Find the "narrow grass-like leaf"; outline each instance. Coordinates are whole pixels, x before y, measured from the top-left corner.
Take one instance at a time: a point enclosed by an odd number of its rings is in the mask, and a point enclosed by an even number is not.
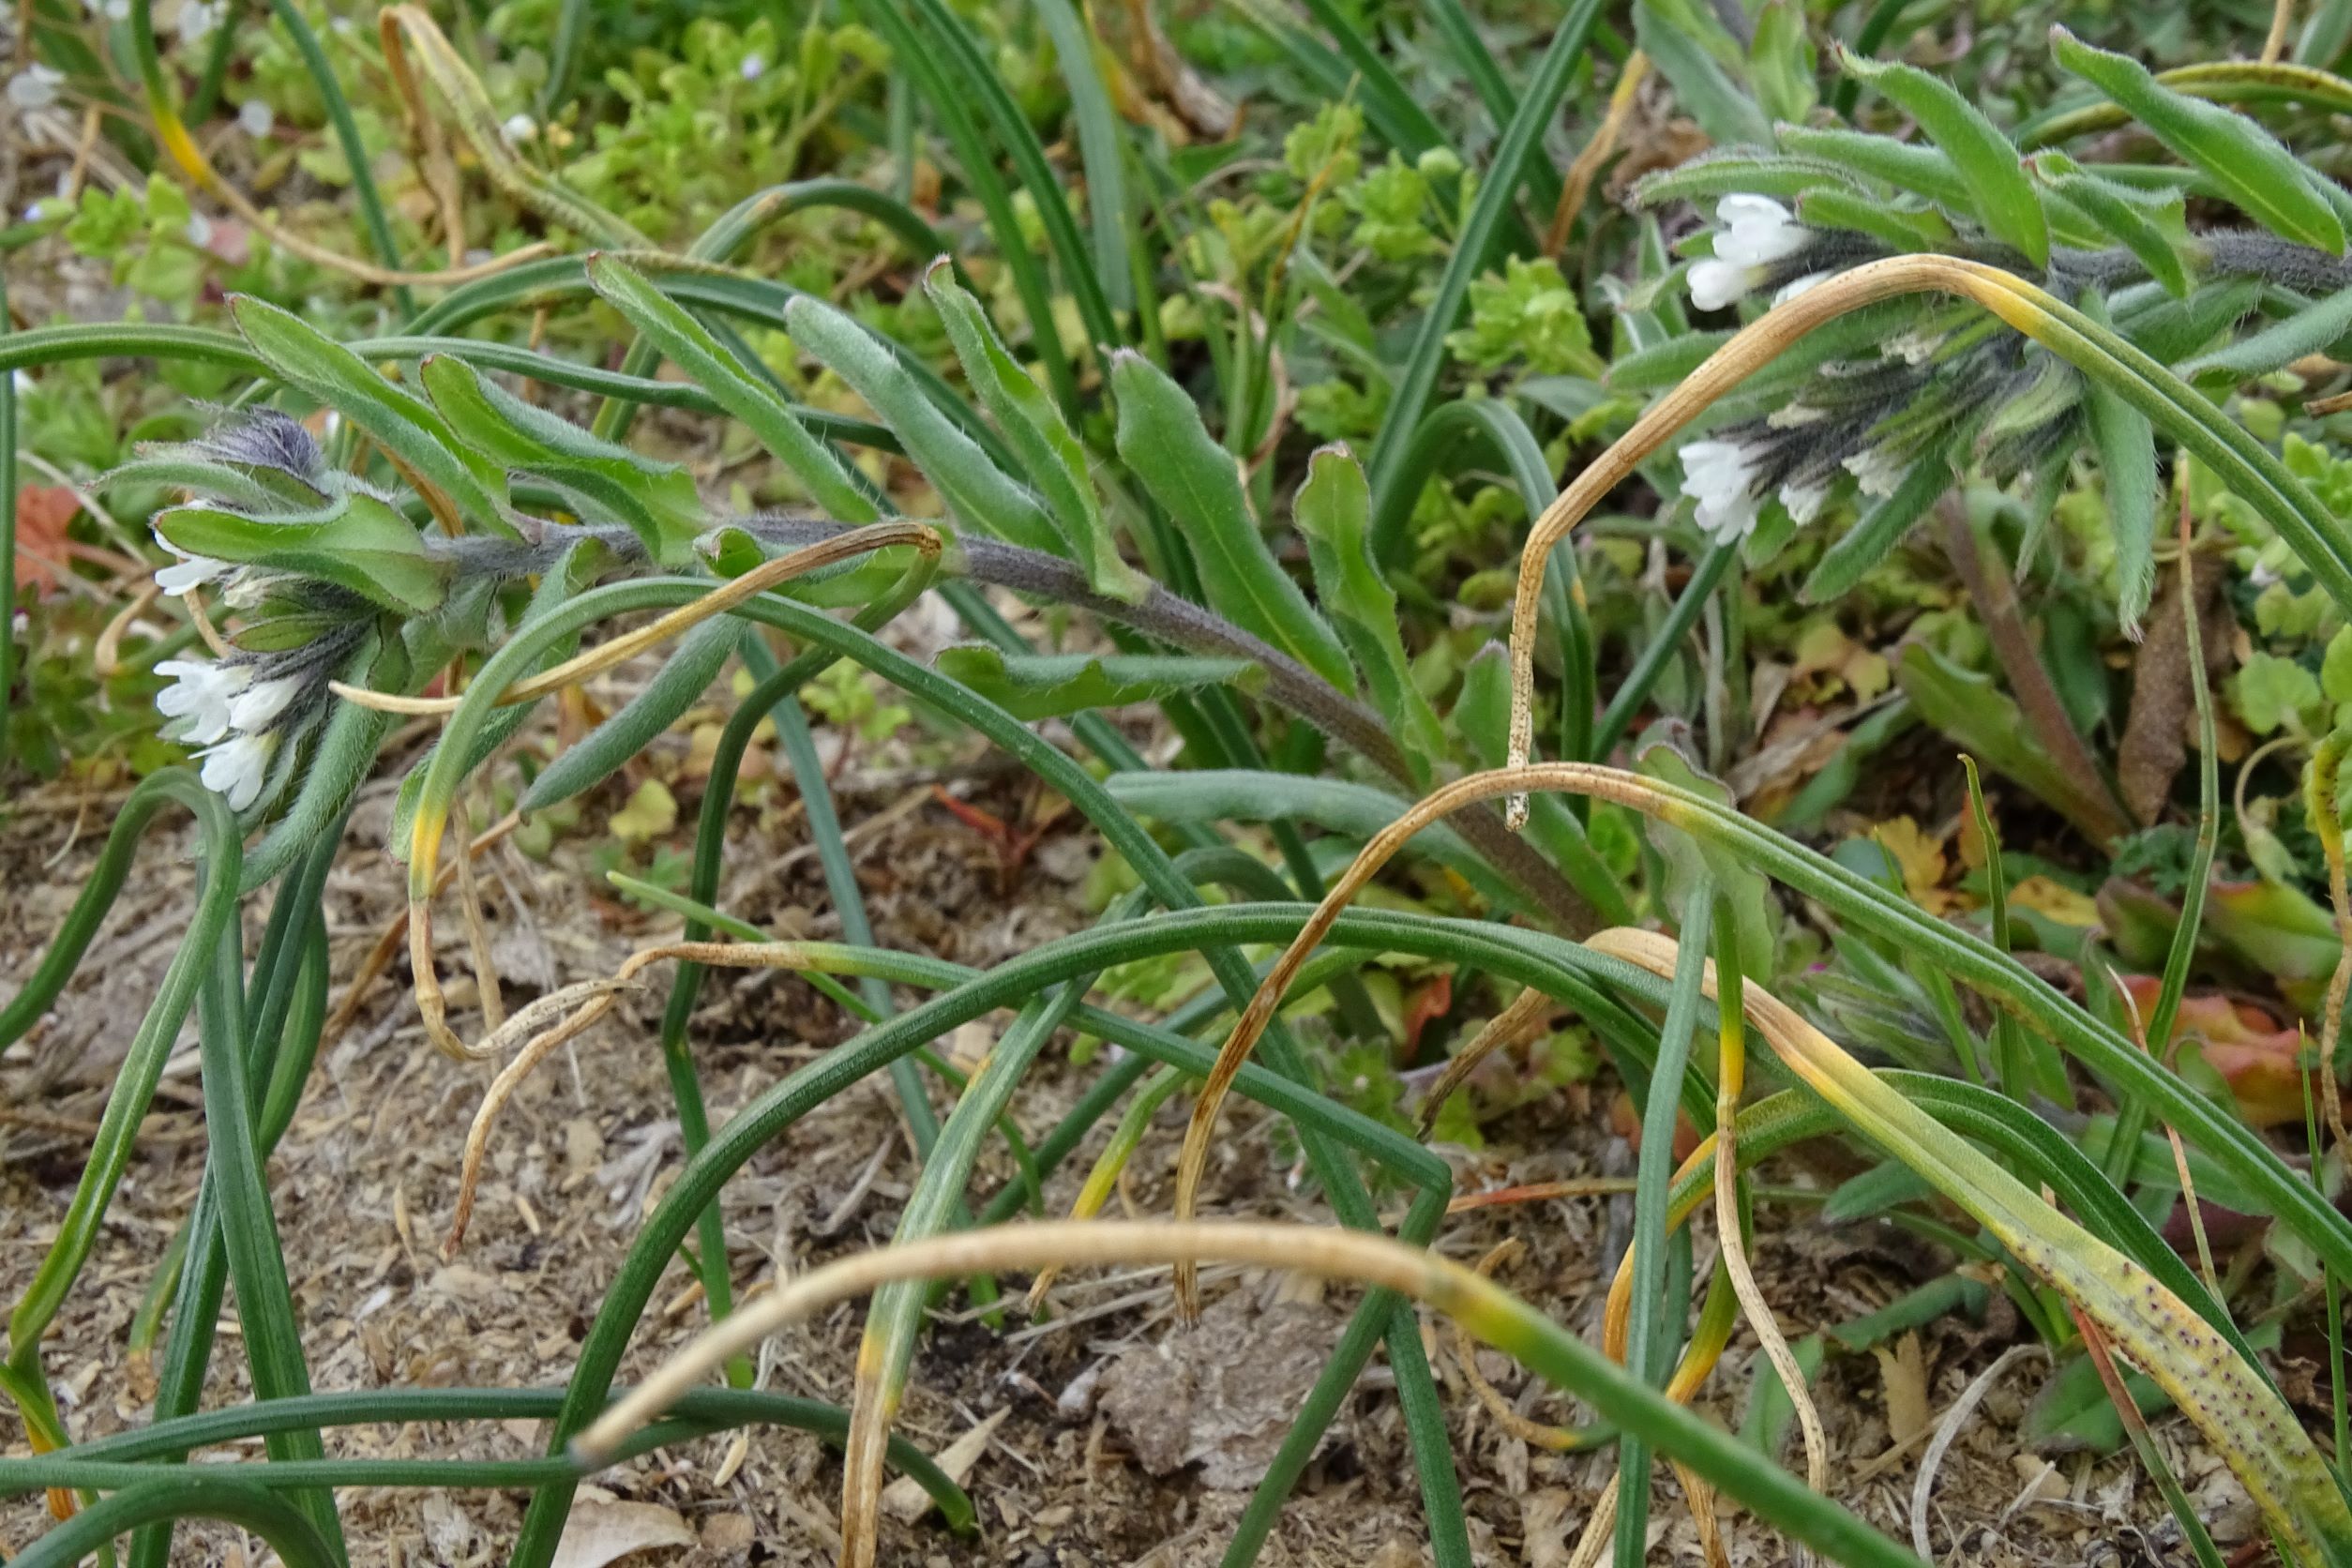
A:
[[[347,98],[312,27],[294,0],[270,0],[273,17],[293,41],[326,113],[348,171],[353,199],[383,266],[398,270],[402,263],[372,171],[369,154]],[[400,284],[392,293],[402,317],[415,314],[415,305],[408,287]],[[221,28],[224,43],[234,35],[234,27]]]
[[[1930,1178],[1945,1195],[1995,1232],[2013,1256],[2093,1317],[2175,1400],[2228,1462],[2271,1525],[2296,1548],[2330,1563],[2352,1560],[2352,1510],[2298,1420],[2261,1373],[2182,1301],[2121,1255],[2051,1207],[1999,1163],[1987,1158],[1892,1090],[1778,1000],[1750,986],[1745,1011],[1784,1063],[1877,1144]],[[1665,974],[1675,970],[1675,943],[1662,936],[1621,928],[1592,940],[1591,945]]]
[[[2345,248],[2344,226],[2332,206],[2314,188],[2313,177],[2280,143],[2246,117],[2164,88],[2138,61],[2085,44],[2062,27],[2052,27],[2053,54],[2061,67],[2091,83],[2179,157],[2207,173],[2250,217],[2286,237],[2340,255]]]
[[[1407,433],[1418,430],[1432,400],[1445,361],[1445,339],[1455,328],[1473,281],[1485,271],[1496,239],[1531,161],[1543,158],[1542,138],[1570,89],[1598,8],[1598,0],[1576,0],[1560,17],[1551,40],[1530,76],[1516,113],[1497,143],[1487,174],[1456,239],[1455,250],[1424,315],[1372,445],[1370,481],[1376,512],[1385,508],[1409,444]]]
[[[1666,1278],[1667,1218],[1681,1084],[1688,1070],[1705,972],[1704,943],[1693,942],[1686,950],[1696,956],[1678,968],[1660,1031],[1657,1059],[1645,1093],[1636,1186],[1634,1229],[1629,1252],[1632,1270],[1632,1310],[1628,1319],[1624,1364],[1633,1376],[1654,1381],[1655,1345],[1682,1325],[1659,1320]],[[1619,1440],[1620,1472],[1614,1559],[1620,1568],[1639,1568],[1647,1555],[1651,1453],[1639,1438],[1630,1435]],[[1712,882],[1702,875],[1687,891],[1678,918],[1683,930],[1707,930],[1712,924],[1715,899]]]
[[[904,1245],[940,1235],[951,1227],[982,1147],[1025,1074],[1093,982],[1088,976],[1072,980],[1026,1004],[961,1093],[899,1215],[892,1244]],[[860,1346],[851,1428],[844,1461],[841,1558],[846,1564],[867,1564],[874,1561],[884,1438],[899,1406],[924,1317],[927,1289],[920,1282],[898,1282],[875,1291]]]
[[[1095,63],[1092,32],[1070,0],[1035,0],[1038,15],[1053,43],[1057,64],[1070,98],[1070,109],[1086,176],[1087,203],[1093,234],[1093,274],[1111,310],[1125,310],[1135,306],[1133,272],[1128,241],[1128,204],[1122,127]]]
[[[254,1123],[256,1097],[248,1078],[239,932],[232,927],[211,933],[206,976],[198,988],[197,1007],[207,1138],[207,1179],[217,1191],[222,1245],[235,1288],[242,1341],[255,1395],[262,1400],[298,1397],[310,1393],[299,1323],[262,1165],[262,1152]],[[331,1492],[305,1491],[293,1500],[339,1557],[340,1530]],[[325,1452],[319,1432],[313,1429],[275,1433],[265,1443],[274,1460],[321,1459]]]
[[[1120,455],[1157,503],[1169,514],[1193,551],[1211,609],[1290,655],[1343,692],[1354,689],[1355,675],[1340,641],[1274,559],[1253,520],[1235,460],[1209,435],[1192,400],[1176,382],[1138,354],[1123,351],[1113,357],[1110,379],[1118,408],[1117,445]]]
[[[941,47],[930,43],[901,8],[907,0],[868,0],[860,8],[890,45],[896,65],[931,109],[955,149],[968,187],[980,203],[1028,320],[1033,343],[1058,400],[1068,415],[1077,417],[1082,406],[1071,354],[1061,339],[1054,312],[1054,294],[1045,269],[1028,243],[1009,189],[996,168],[995,154],[973,117],[969,99],[979,79],[1001,87],[992,72],[983,63],[969,84],[951,68]]]
[[[340,1554],[312,1520],[293,1504],[257,1487],[223,1477],[186,1474],[130,1486],[82,1511],[10,1559],[12,1568],[74,1568],[95,1553],[110,1551],[116,1536],[141,1528],[186,1519],[211,1519],[234,1526],[263,1540],[288,1568],[342,1568]]]
[[[836,1071],[859,1076],[938,1035],[939,1010],[917,1009],[871,1033],[856,1050],[832,1059],[822,1070],[804,1069],[738,1114],[680,1177],[648,1224],[601,1307],[580,1357],[571,1396],[554,1435],[562,1443],[599,1409],[628,1337],[673,1249],[729,1174],[785,1124],[831,1093]],[[785,601],[766,597],[746,602],[739,611],[844,652],[915,696],[972,724],[1023,761],[1090,817],[1167,907],[1196,908],[1199,897],[1152,839],[1115,806],[1084,770],[1018,721],[873,640]],[[1386,1338],[1440,1562],[1450,1567],[1470,1562],[1468,1540],[1442,1415],[1414,1316],[1392,1296],[1376,1291],[1358,1311],[1366,1322],[1378,1321]],[[1377,1221],[1368,1196],[1324,1130],[1327,1101],[1303,1102],[1302,1143],[1342,1223],[1361,1229]],[[515,1552],[516,1568],[544,1568],[555,1547],[571,1488],[550,1486],[535,1496]],[[624,603],[679,602],[702,591],[694,583],[654,580],[626,585],[589,609],[590,616]],[[1213,947],[1208,959],[1223,991],[1237,1003],[1249,992],[1253,976],[1238,954]],[[1293,1043],[1280,1031],[1268,1040],[1277,1085],[1305,1070]],[[1124,1041],[1138,1038],[1115,1018],[1081,1014],[1079,1026]],[[1278,1467],[1264,1496],[1276,1507],[1297,1471]],[[1332,1369],[1351,1380],[1363,1357],[1335,1356]],[[1311,1454],[1318,1427],[1307,1430],[1299,1465]],[[1205,1051],[1184,1064],[1206,1065]]]
[[[1068,204],[1065,178],[1052,170],[1034,130],[1000,73],[991,66],[963,20],[942,0],[876,0],[876,4],[907,5],[921,17],[950,69],[949,83],[969,99],[976,99],[1033,201],[1038,219],[1087,330],[1098,348],[1122,342],[1121,329],[1110,310],[1095,258],[1080,241]],[[1112,204],[1104,209],[1107,216],[1118,217],[1116,188]],[[1080,54],[1078,66],[1091,69],[1091,56]],[[1104,193],[1091,189],[1090,195],[1098,202]],[[1106,151],[1115,156],[1115,140]]]
[[[1636,0],[1634,9],[1636,39],[1674,90],[1677,100],[1718,145],[1756,145],[1768,140],[1770,122],[1757,103],[1690,28],[1696,15],[1681,15],[1647,0]],[[1728,38],[1718,24],[1712,31],[1727,44]]]

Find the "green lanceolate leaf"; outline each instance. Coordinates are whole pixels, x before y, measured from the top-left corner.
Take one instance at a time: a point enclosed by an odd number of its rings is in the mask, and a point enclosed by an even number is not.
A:
[[[704,695],[744,633],[732,617],[717,616],[690,629],[660,670],[639,693],[578,743],[560,754],[537,776],[517,807],[527,815],[588,791],[632,761]]]
[[[1293,522],[1306,541],[1319,597],[1364,675],[1366,687],[1425,788],[1431,765],[1446,754],[1442,728],[1433,708],[1412,682],[1409,659],[1401,641],[1395,596],[1373,562],[1369,534],[1369,489],[1363,471],[1344,445],[1319,448],[1311,458],[1307,481],[1293,501]]]
[[[1124,350],[1113,356],[1110,379],[1118,408],[1116,445],[1121,457],[1171,518],[1192,550],[1211,608],[1304,664],[1343,691],[1355,688],[1354,671],[1336,635],[1275,562],[1250,514],[1235,459],[1210,436],[1191,399],[1171,378],[1138,354]]]
[[[2161,197],[2103,180],[2062,154],[2043,151],[2028,160],[2031,171],[2057,196],[2084,214],[2108,236],[2127,248],[2166,291],[2178,298],[2188,294],[2190,279],[2178,245],[2187,239],[2182,199],[2177,191]]]
[[[351,351],[327,339],[291,313],[255,298],[239,295],[231,300],[232,314],[248,341],[282,381],[351,421],[419,481],[444,493],[468,520],[512,535],[514,531],[504,516],[503,478],[494,465],[473,455],[430,405],[386,382]]]
[[[1775,972],[1778,923],[1769,879],[1735,856],[1724,853],[1702,837],[1653,825],[1651,837],[1667,861],[1680,889],[1684,891],[1711,882],[1732,921],[1742,968],[1758,974]],[[1730,798],[1727,787],[1701,774],[1677,748],[1661,743],[1636,746],[1636,766],[1641,773],[1727,805]]]
[[[1864,234],[1898,251],[1910,252],[1943,249],[1952,242],[1952,225],[1937,208],[1922,205],[1906,206],[1876,197],[1865,198],[1837,186],[1808,191],[1798,201],[1799,215],[1809,226],[1840,229]]]
[[[1904,63],[1869,61],[1843,51],[1839,61],[1845,70],[1872,85],[1916,118],[1924,133],[1954,162],[1976,210],[1995,236],[2024,253],[2037,268],[2047,265],[2050,243],[2048,225],[2038,192],[2026,173],[2016,150],[1995,126],[1949,82]]]
[[[1264,684],[1264,670],[1245,659],[1186,656],[1134,655],[1008,655],[989,645],[954,646],[942,651],[936,661],[941,672],[1027,722],[1163,699],[1179,692],[1218,685],[1253,692]]]
[[[2203,172],[2245,213],[2285,237],[2340,255],[2345,248],[2344,223],[2291,153],[2254,122],[2221,106],[2186,97],[2164,87],[2136,60],[2086,45],[2062,27],[2052,28],[2053,53],[2061,67],[2085,80],[2133,117],[2170,150]]]
[[[2153,429],[2149,420],[2101,381],[2086,377],[2084,388],[2085,411],[2092,441],[2099,454],[2120,583],[2118,613],[2125,626],[2135,628],[2151,600],[2155,570],[2154,549],[2158,483]]]
[[[925,287],[942,319],[969,382],[1029,475],[1062,538],[1062,553],[1081,564],[1094,591],[1130,603],[1140,600],[1150,582],[1120,558],[1089,475],[1086,454],[1048,396],[1011,356],[976,300],[956,282],[943,256],[926,272]]]
[[[710,332],[640,275],[613,258],[593,255],[584,265],[589,283],[670,359],[701,385],[792,472],[812,502],[837,520],[854,523],[875,520],[880,511],[852,479],[839,460],[807,429],[773,390],[758,383]]]
[[[324,579],[385,608],[418,615],[439,610],[446,592],[447,567],[430,557],[415,528],[386,502],[356,490],[310,512],[258,519],[219,507],[193,505],[173,508],[156,515],[155,531],[184,552]]]
[[[851,317],[828,305],[803,296],[787,306],[787,327],[797,343],[847,383],[898,437],[908,456],[916,462],[954,515],[965,524],[1017,545],[1059,554],[1057,532],[1033,494],[1000,470],[971,438],[952,425],[881,343]]]
[[[1783,125],[1776,128],[1777,141],[1786,150],[1861,177],[1866,189],[1883,184],[1958,210],[1970,210],[1975,204],[1968,182],[1948,154],[1937,148],[1899,143],[1886,137],[1841,128]]]
[[[656,565],[674,569],[687,565],[707,520],[691,475],[679,464],[652,461],[518,398],[450,355],[430,355],[420,362],[419,378],[430,399],[461,438],[508,469],[538,477],[580,499],[584,513],[601,512],[632,529]]]

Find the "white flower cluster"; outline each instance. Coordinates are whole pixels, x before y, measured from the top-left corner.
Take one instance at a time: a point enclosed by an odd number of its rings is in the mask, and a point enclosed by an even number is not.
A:
[[[158,664],[157,672],[173,677],[174,683],[157,695],[157,708],[167,719],[165,737],[201,746],[202,779],[206,787],[222,795],[232,809],[244,810],[259,797],[280,738],[274,726],[305,687],[308,679],[300,671],[272,676],[257,676],[258,660],[173,659]]]
[[[1721,198],[1716,209],[1717,227],[1712,256],[1694,263],[1686,277],[1692,303],[1702,310],[1719,310],[1734,304],[1763,284],[1775,269],[1812,245],[1816,232],[1798,222],[1788,209],[1771,198],[1749,193],[1732,193]],[[1812,271],[1787,281],[1775,293],[1773,304],[1794,297],[1819,281],[1827,273]]]
[[[173,680],[155,700],[165,719],[164,737],[199,746],[203,782],[240,812],[254,803],[267,781],[269,764],[282,740],[277,725],[313,680],[311,662],[299,655],[271,658],[176,659],[158,662],[157,671]],[[156,573],[158,587],[175,597],[200,586],[221,585],[226,602],[242,602],[249,596],[239,590],[260,587],[264,578],[233,563],[184,551],[158,535],[158,542],[177,559]]]

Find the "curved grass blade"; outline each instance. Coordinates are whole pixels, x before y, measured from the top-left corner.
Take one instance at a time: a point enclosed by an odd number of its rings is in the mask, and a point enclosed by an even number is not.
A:
[[[1560,18],[1551,40],[1529,82],[1518,111],[1499,140],[1488,174],[1457,237],[1455,249],[1419,328],[1372,445],[1370,478],[1375,513],[1387,509],[1391,490],[1398,484],[1409,444],[1407,433],[1418,429],[1434,395],[1444,360],[1444,341],[1455,325],[1472,281],[1485,270],[1492,248],[1530,165],[1543,158],[1542,138],[1570,89],[1598,9],[1598,0],[1576,0]]]

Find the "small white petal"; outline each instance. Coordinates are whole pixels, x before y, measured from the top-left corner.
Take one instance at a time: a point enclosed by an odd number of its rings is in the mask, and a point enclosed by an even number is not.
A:
[[[257,733],[268,728],[302,690],[306,683],[300,675],[285,675],[263,681],[249,686],[229,703],[228,714],[231,725],[239,731]]]
[[[1881,498],[1892,496],[1909,466],[1884,447],[1871,447],[1844,459],[1844,466],[1856,476],[1859,487],[1864,494]]]
[[[755,53],[746,57],[740,68],[740,75],[745,82],[758,81],[765,72],[766,63],[761,55]]]
[[[231,809],[241,811],[255,803],[265,781],[269,763],[278,744],[276,733],[251,734],[240,733],[203,752],[202,780],[207,788],[223,796]]]
[[[518,113],[507,119],[502,127],[503,132],[509,141],[518,143],[529,142],[537,134],[536,123],[530,114]]]
[[[267,103],[259,99],[249,99],[240,105],[237,114],[238,124],[248,136],[255,140],[265,139],[271,135],[275,127],[274,109]]]
[[[1716,212],[1718,227],[1714,252],[1722,259],[1742,266],[1766,266],[1796,253],[1809,242],[1810,233],[1777,201],[1749,193],[1734,193],[1720,200]]]
[[[1794,299],[1828,279],[1831,275],[1825,270],[1801,276],[1781,286],[1773,294],[1772,305],[1779,306]]]
[[[188,554],[178,550],[168,541],[158,538],[177,559],[173,564],[158,569],[154,578],[162,593],[177,596],[191,589],[219,580],[235,570],[234,564],[205,556]]]
[[[1796,523],[1802,525],[1812,522],[1825,505],[1831,487],[1827,477],[1803,484],[1792,483],[1783,485],[1778,493],[1782,504]]]
[[[214,233],[214,224],[204,214],[192,213],[185,224],[185,234],[189,243],[198,249],[202,249],[209,244]]]
[[[1722,309],[1739,301],[1762,280],[1762,269],[1752,265],[1740,265],[1720,258],[1706,258],[1694,263],[1688,271],[1687,281],[1691,299],[1695,307],[1702,310]]]
[[[157,665],[157,672],[173,677],[173,683],[156,696],[157,710],[173,721],[173,738],[204,746],[219,740],[231,731],[231,704],[250,680],[249,668],[200,660],[165,660]]]

